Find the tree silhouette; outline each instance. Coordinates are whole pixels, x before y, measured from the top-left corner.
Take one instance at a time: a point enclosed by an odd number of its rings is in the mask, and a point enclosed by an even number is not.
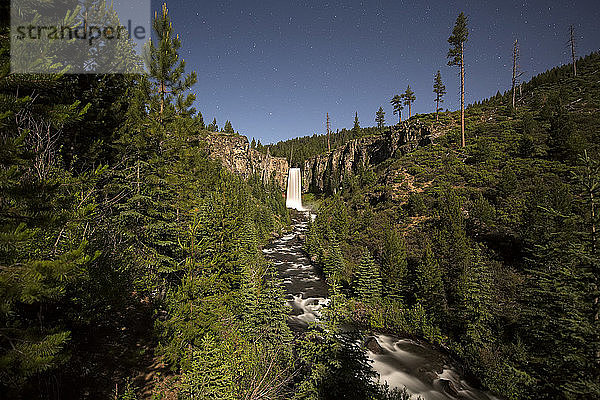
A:
[[[381,131],[382,131],[385,125],[385,113],[382,107],[381,106],[377,112],[376,111],[376,116],[375,120],[377,124],[378,129]]]
[[[352,129],[355,135],[359,133],[360,131],[360,126],[358,117],[358,113],[356,111],[354,122],[353,129]]]
[[[440,120],[439,119],[440,103],[443,103],[443,97],[446,93],[446,88],[442,81],[441,72],[438,70],[435,76],[434,80],[433,91],[436,95],[435,102],[436,100],[436,121]]]
[[[224,127],[223,131],[224,133],[228,133],[233,134],[234,132],[234,130],[230,121],[228,120],[227,120]]]
[[[184,77],[185,65],[185,61],[179,58],[178,51],[181,46],[181,41],[178,35],[174,34],[166,3],[163,3],[161,14],[156,13],[153,22],[153,29],[157,38],[156,45],[154,40],[150,40],[148,48],[148,60],[150,76],[156,82],[157,90],[159,97],[159,120],[163,122],[163,116],[166,106],[170,103],[172,98],[175,98],[180,112],[184,109],[190,108],[195,99],[195,94],[190,93],[184,98],[183,93],[189,89],[196,83],[197,79],[196,73],[193,72]]]
[[[467,18],[462,11],[457,18],[453,31],[447,42],[452,46],[449,50],[447,56],[449,66],[460,66],[461,86],[461,146],[465,147],[466,143],[465,136],[465,104],[465,79],[464,56],[464,45],[468,38]]]
[[[395,95],[390,102],[393,106],[394,114],[398,114],[399,116],[399,123],[401,123],[402,119],[401,113],[404,108],[404,107],[402,103],[402,97],[398,95]]]
[[[416,97],[414,93],[410,87],[410,85],[408,85],[406,91],[402,94],[401,98],[404,99],[404,105],[408,105],[409,111],[409,120],[411,116],[411,107],[412,103],[416,100]]]

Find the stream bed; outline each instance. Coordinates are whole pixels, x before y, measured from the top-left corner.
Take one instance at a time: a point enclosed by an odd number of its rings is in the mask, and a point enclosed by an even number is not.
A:
[[[366,339],[371,342],[366,351],[373,369],[377,372],[381,383],[387,382],[390,387],[406,388],[416,400],[419,396],[425,400],[468,399],[473,400],[499,400],[488,392],[474,388],[461,373],[461,369],[452,361],[450,357],[427,343],[389,335],[375,335]],[[319,311],[328,304],[327,293],[327,286],[320,276],[316,268],[302,249],[302,239],[307,227],[307,219],[294,219],[294,231],[274,240],[262,250],[264,255],[277,269],[287,295],[287,300],[292,309],[289,320],[292,330],[299,331],[306,329],[308,325],[319,317]]]

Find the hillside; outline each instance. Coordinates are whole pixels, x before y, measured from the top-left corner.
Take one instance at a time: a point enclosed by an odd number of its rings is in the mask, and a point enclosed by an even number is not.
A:
[[[571,66],[557,67],[525,83],[515,111],[510,105],[510,93],[501,94],[469,106],[466,112],[467,147],[461,148],[456,113],[443,113],[434,129],[443,133],[433,144],[392,158],[356,175],[346,175],[337,194],[318,198],[319,214],[308,235],[307,250],[323,264],[325,272],[337,269],[337,282],[352,299],[359,294],[357,285],[364,271],[364,248],[374,255],[383,284],[383,301],[367,310],[359,322],[370,328],[414,334],[452,349],[481,380],[484,386],[508,398],[595,398],[599,394],[595,348],[598,344],[597,306],[598,260],[596,249],[597,203],[600,150],[600,53],[593,53],[578,62],[578,76],[573,78]],[[412,312],[421,315],[419,324],[405,322]],[[435,122],[434,114],[417,117],[426,124]],[[336,261],[337,248],[341,248],[342,260]]]

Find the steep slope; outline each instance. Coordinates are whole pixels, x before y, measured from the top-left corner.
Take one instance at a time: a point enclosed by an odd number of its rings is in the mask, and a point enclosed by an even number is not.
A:
[[[509,399],[548,398],[599,398],[596,356],[600,347],[596,288],[600,282],[599,256],[596,243],[600,146],[600,53],[594,53],[578,61],[578,76],[573,78],[571,66],[558,67],[540,75],[523,85],[516,110],[511,107],[509,91],[469,106],[466,113],[467,147],[461,148],[457,113],[442,113],[433,131],[443,133],[434,143],[371,165],[347,179],[335,196],[324,197],[307,246],[312,255],[327,264],[335,247],[342,247],[343,257],[340,286],[352,297],[365,247],[374,255],[384,286],[381,303],[356,306],[359,322],[373,328],[415,334],[444,344],[462,359],[487,387]],[[434,114],[418,116],[426,126],[435,122]],[[405,324],[406,315],[420,315],[418,323]],[[443,337],[431,333],[440,328]]]

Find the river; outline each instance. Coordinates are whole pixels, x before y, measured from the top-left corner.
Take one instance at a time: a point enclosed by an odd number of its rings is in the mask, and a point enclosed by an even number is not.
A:
[[[381,383],[386,382],[392,387],[406,387],[416,400],[419,396],[425,400],[447,400],[458,399],[481,400],[499,400],[489,393],[474,388],[460,372],[461,368],[447,355],[426,343],[409,339],[387,335],[376,335],[369,340],[376,340],[379,346],[368,346],[377,349],[377,353],[367,349],[367,355],[371,361],[372,367],[378,374]],[[306,233],[307,223],[306,219],[293,219],[293,231],[274,240],[262,250],[264,255],[277,269],[287,294],[289,303],[292,309],[289,322],[293,330],[304,330],[310,322],[315,321],[319,316],[319,311],[327,305],[327,286],[321,278],[317,270],[302,249],[302,236]]]

